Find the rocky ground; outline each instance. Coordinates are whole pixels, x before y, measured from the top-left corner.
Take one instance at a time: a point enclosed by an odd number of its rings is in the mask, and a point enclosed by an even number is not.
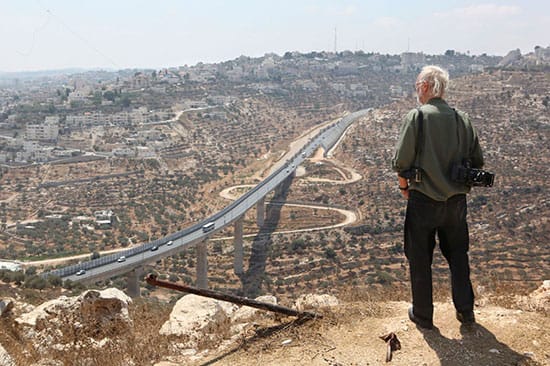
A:
[[[494,297],[485,294],[478,296],[475,311],[477,324],[467,327],[461,326],[454,316],[454,308],[449,299],[435,303],[435,329],[427,331],[418,328],[407,319],[408,302],[374,300],[370,297],[368,289],[351,289],[345,300],[329,295],[308,295],[299,297],[291,306],[297,309],[314,311],[323,317],[306,321],[192,295],[183,296],[175,304],[155,303],[150,300],[132,300],[117,289],[89,290],[77,296],[62,296],[35,306],[27,304],[18,296],[0,301],[0,365],[98,365],[108,363],[112,365],[153,365],[160,366],[193,365],[386,365],[387,346],[381,336],[391,333],[396,335],[401,347],[393,352],[390,365],[550,365],[550,336],[547,331],[550,327],[550,280],[529,295],[513,297],[513,306],[504,307],[495,305]],[[260,301],[277,303],[274,296],[263,296]]]

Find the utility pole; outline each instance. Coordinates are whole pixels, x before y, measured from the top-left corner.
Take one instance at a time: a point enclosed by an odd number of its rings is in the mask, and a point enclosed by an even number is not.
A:
[[[334,53],[337,53],[337,29],[335,26],[334,31]]]

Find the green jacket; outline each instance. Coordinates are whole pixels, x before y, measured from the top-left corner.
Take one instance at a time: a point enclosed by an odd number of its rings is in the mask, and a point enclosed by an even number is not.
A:
[[[415,149],[417,143],[423,143],[421,153],[417,167],[422,168],[422,179],[421,183],[410,182],[410,189],[418,191],[437,201],[444,201],[457,194],[464,194],[470,192],[470,187],[463,184],[452,182],[451,177],[451,171],[453,163],[460,162],[465,158],[471,158],[473,168],[483,168],[483,158],[477,134],[467,115],[461,111],[457,111],[460,118],[456,119],[454,110],[441,98],[433,98],[420,107],[423,114],[423,142],[417,141],[418,127],[418,112],[415,108],[407,114],[404,119],[392,164],[392,169],[398,173],[409,169],[415,165]]]

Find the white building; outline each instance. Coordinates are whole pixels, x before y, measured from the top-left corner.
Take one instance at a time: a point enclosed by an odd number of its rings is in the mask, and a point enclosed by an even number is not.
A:
[[[114,214],[112,210],[102,210],[100,211],[96,211],[94,212],[95,220],[95,224],[97,228],[104,229],[109,229],[111,226],[113,222],[114,216]]]
[[[22,266],[19,262],[11,261],[0,261],[0,270],[2,269],[6,269],[12,271],[18,271],[22,270]]]
[[[403,90],[403,89],[401,86],[397,85],[390,85],[390,93],[391,97],[396,98],[402,98],[407,96],[407,92]]]
[[[132,79],[132,86],[135,88],[146,88],[150,86],[150,80],[149,75],[144,74],[140,72],[137,72]]]
[[[114,214],[112,210],[100,210],[98,211],[94,211],[94,216],[96,220],[112,220]]]
[[[92,90],[86,87],[84,88],[75,90],[75,91],[70,92],[67,99],[69,103],[74,102],[83,102],[87,101],[89,96]]]
[[[87,119],[85,115],[67,115],[66,118],[65,123],[66,127],[71,128],[75,128],[85,126],[86,124]]]
[[[149,130],[137,131],[137,138],[139,142],[154,141],[161,139],[161,131],[153,129]]]
[[[134,148],[132,147],[120,147],[118,148],[114,148],[112,151],[112,152],[114,156],[123,157],[134,157],[136,156],[136,152]]]
[[[145,107],[141,107],[136,109],[134,109],[131,113],[130,111],[130,116],[129,116],[133,124],[142,124],[148,121],[148,112],[146,108]]]
[[[418,53],[409,52],[405,52],[401,54],[401,65],[405,67],[420,66],[421,66],[425,65],[426,61],[426,57],[425,56],[422,52]]]
[[[46,117],[44,124],[27,124],[26,129],[26,139],[31,140],[50,140],[52,141],[57,140],[59,133],[59,118],[55,116]]]

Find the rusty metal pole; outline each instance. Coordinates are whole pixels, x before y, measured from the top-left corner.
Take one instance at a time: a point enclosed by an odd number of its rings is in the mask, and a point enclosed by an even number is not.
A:
[[[298,311],[287,307],[263,302],[239,296],[226,294],[212,290],[196,288],[191,286],[183,285],[157,279],[156,275],[150,273],[146,278],[146,282],[151,285],[162,287],[184,292],[195,294],[200,296],[212,298],[233,303],[235,304],[248,306],[260,309],[279,313],[291,316],[296,316],[302,319],[322,318],[322,315],[316,313],[304,311]]]

